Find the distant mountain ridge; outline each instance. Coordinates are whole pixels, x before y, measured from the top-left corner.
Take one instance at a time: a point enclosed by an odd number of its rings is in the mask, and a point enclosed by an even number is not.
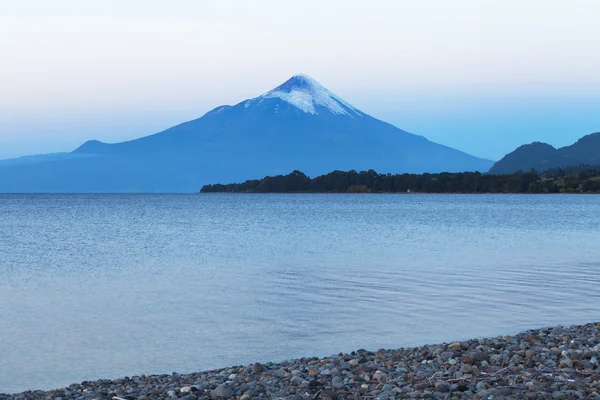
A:
[[[195,192],[204,184],[221,181],[241,181],[300,169],[311,175],[323,174],[333,170],[361,170],[374,169],[391,173],[408,172],[413,173],[430,172],[487,171],[494,163],[427,140],[372,117],[354,107],[306,75],[299,74],[260,96],[240,102],[232,106],[219,106],[197,119],[186,122],[155,134],[124,142],[110,144],[91,139],[67,155],[56,158],[43,158],[43,162],[15,163],[0,165],[0,192]]]
[[[509,174],[518,171],[528,171],[531,169],[538,171],[542,171],[553,168],[582,165],[595,165],[600,164],[600,132],[585,135],[574,144],[557,149],[547,143],[537,142],[521,146],[498,161],[494,165],[489,171],[489,173],[496,174]]]

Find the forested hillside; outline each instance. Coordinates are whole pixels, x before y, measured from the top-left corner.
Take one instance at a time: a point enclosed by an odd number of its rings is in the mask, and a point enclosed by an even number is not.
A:
[[[543,171],[554,168],[575,166],[582,165],[597,165],[600,161],[600,132],[587,135],[581,138],[574,144],[557,149],[550,145],[545,143],[537,142],[521,146],[505,156],[495,164],[488,172],[494,174],[503,174],[512,173],[516,171],[528,171],[532,169],[539,171]]]

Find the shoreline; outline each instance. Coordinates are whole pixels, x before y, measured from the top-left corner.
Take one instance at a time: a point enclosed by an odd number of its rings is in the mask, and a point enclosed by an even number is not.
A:
[[[11,394],[0,394],[0,400],[50,399],[107,400],[161,399],[170,400],[223,399],[313,399],[318,394],[320,399],[327,400],[364,398],[369,399],[391,400],[404,398],[465,399],[600,399],[600,321],[583,325],[561,326],[528,330],[512,336],[501,336],[406,348],[369,351],[363,349],[322,358],[311,357],[285,361],[278,363],[253,364],[187,374],[145,375],[109,380],[86,381],[64,388],[45,391],[34,390]]]

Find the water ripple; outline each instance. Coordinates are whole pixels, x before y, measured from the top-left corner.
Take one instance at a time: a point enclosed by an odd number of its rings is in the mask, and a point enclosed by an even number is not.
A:
[[[595,196],[347,196],[295,195],[285,196],[68,195],[0,196],[0,392],[63,386],[76,381],[145,373],[183,372],[252,362],[331,353],[361,348],[399,347],[465,338],[513,333],[526,328],[597,320],[600,313],[600,230],[600,203]]]

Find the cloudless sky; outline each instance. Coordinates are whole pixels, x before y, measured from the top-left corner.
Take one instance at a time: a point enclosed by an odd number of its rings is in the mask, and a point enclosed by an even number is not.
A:
[[[200,116],[220,104],[234,104],[272,89],[296,73],[306,73],[361,110],[410,132],[482,157],[498,159],[521,144],[537,140],[557,146],[568,145],[585,134],[600,131],[600,3],[596,0],[417,0],[305,0],[296,2],[277,0],[168,0],[22,0],[0,2],[0,158],[71,150],[90,138],[113,142],[144,136]]]

